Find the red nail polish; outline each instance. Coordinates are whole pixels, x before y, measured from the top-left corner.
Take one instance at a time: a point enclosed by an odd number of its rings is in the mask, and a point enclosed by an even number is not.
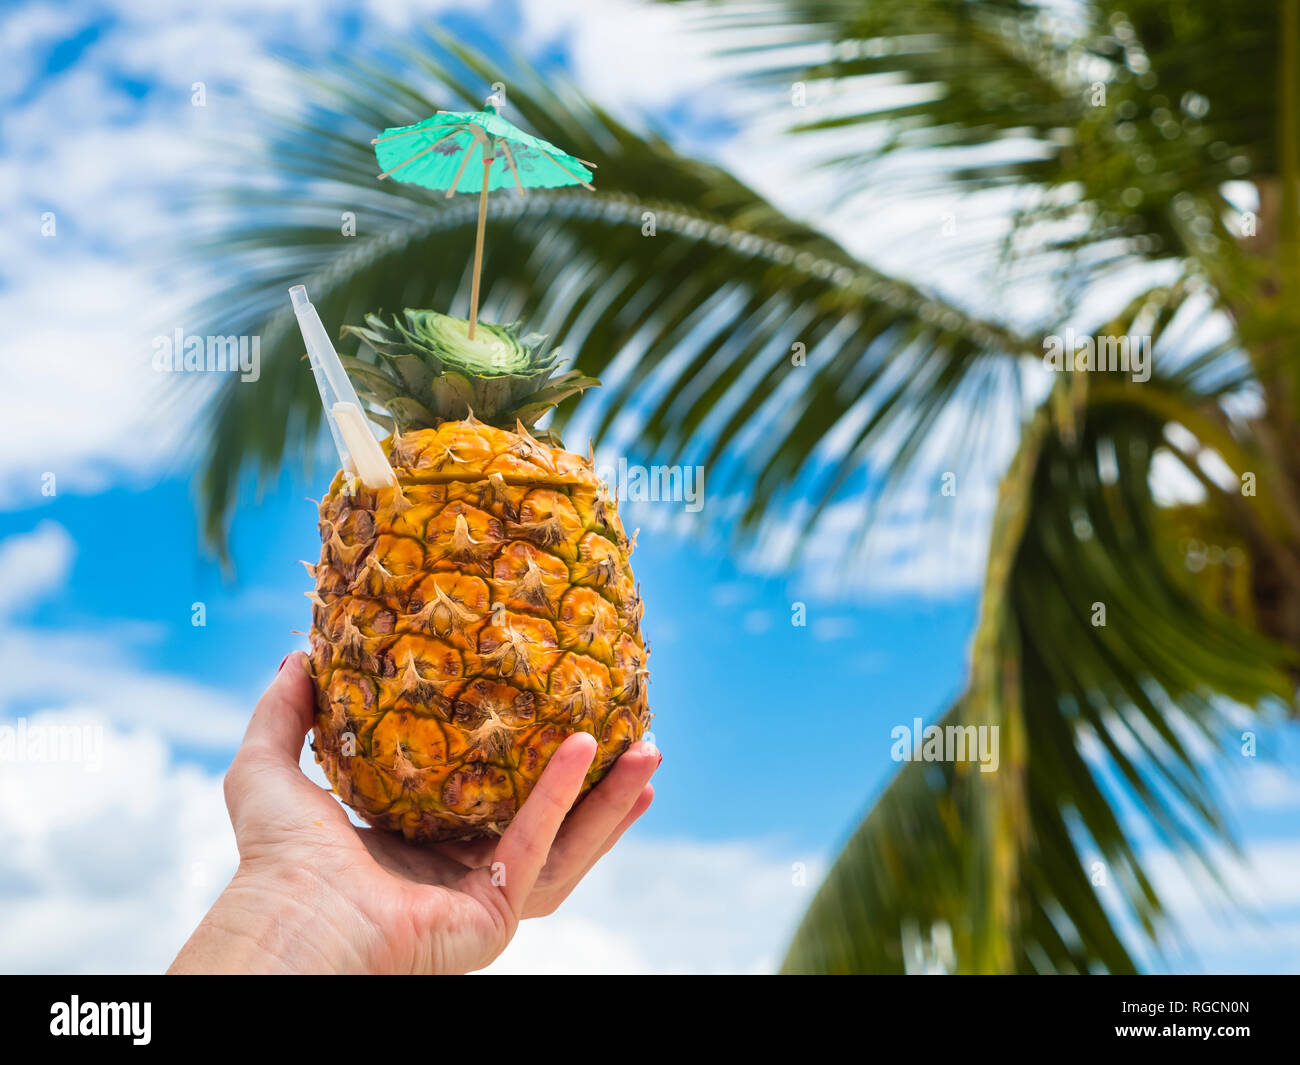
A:
[[[291,653],[286,655],[282,660],[280,664],[277,668],[277,674],[282,670],[284,665],[292,655],[292,651]]]

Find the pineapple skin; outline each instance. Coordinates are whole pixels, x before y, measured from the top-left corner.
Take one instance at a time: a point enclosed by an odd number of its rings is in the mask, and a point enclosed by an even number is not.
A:
[[[632,547],[605,486],[588,460],[533,439],[521,425],[515,433],[471,418],[393,436],[383,444],[400,482],[396,488],[348,491],[341,471],[320,506],[321,560],[315,568],[310,662],[318,694],[312,749],[337,794],[371,826],[400,831],[411,841],[469,839],[501,833],[528,795],[555,749],[576,730],[591,733],[599,750],[584,784],[584,794],[649,726],[647,651],[641,631],[643,605],[628,562]]]

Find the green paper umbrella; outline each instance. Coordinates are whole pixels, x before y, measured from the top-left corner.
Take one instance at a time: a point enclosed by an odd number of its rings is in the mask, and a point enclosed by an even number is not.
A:
[[[473,339],[477,320],[479,289],[488,191],[513,185],[522,196],[527,188],[553,188],[577,184],[594,191],[592,184],[594,164],[580,160],[544,140],[531,136],[499,116],[497,97],[489,97],[482,111],[461,113],[444,111],[411,126],[388,128],[374,140],[376,158],[385,171],[378,176],[382,180],[392,176],[404,182],[445,191],[448,199],[458,191],[480,193],[468,335]]]

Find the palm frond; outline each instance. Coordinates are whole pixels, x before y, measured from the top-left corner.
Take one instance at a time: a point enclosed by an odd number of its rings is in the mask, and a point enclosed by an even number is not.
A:
[[[718,36],[720,51],[743,55],[749,83],[786,95],[797,85],[816,106],[813,120],[795,115],[789,129],[806,135],[854,129],[855,149],[830,158],[848,185],[877,194],[891,185],[971,192],[1010,185],[1034,194],[1015,218],[1016,238],[1007,242],[1023,265],[1031,251],[1076,253],[1097,270],[1136,258],[1212,258],[1235,239],[1222,189],[1225,181],[1268,179],[1279,172],[1277,86],[1281,41],[1276,4],[1261,0],[1232,5],[1171,4],[1164,0],[1088,0],[1051,6],[1027,0],[770,0],[740,3],[688,3]],[[1025,237],[1035,223],[1049,223],[1032,242]],[[1243,84],[1243,69],[1259,73]]]
[[[938,724],[998,728],[1000,767],[986,774],[977,765],[915,762],[905,765],[851,837],[795,936],[784,966],[791,972],[900,971],[938,965],[961,971],[1133,972],[1132,940],[1116,932],[1126,924],[1157,944],[1170,927],[1134,835],[1162,844],[1216,877],[1205,842],[1231,836],[1203,767],[1207,750],[1220,750],[1237,710],[1279,713],[1293,692],[1297,653],[1265,637],[1240,586],[1260,560],[1241,539],[1236,572],[1226,587],[1222,573],[1195,572],[1182,565],[1189,536],[1212,542],[1242,524],[1220,495],[1180,507],[1158,506],[1152,491],[1153,465],[1172,424],[1213,427],[1204,396],[1186,388],[1187,377],[1175,373],[1140,383],[1115,373],[1059,382],[1061,401],[1045,404],[1028,427],[1001,491],[968,690]],[[1157,338],[1173,317],[1174,300],[1151,326]],[[1097,890],[1099,868],[1113,893]]]

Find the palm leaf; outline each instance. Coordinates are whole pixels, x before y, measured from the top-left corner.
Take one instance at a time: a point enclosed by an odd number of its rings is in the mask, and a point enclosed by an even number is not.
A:
[[[1204,847],[1207,836],[1231,839],[1194,745],[1222,745],[1237,707],[1279,713],[1294,689],[1295,652],[1260,636],[1246,596],[1227,594],[1217,575],[1193,576],[1182,564],[1181,543],[1241,525],[1220,494],[1198,506],[1158,507],[1150,491],[1152,465],[1172,423],[1214,426],[1205,415],[1207,396],[1189,389],[1188,365],[1166,357],[1174,372],[1141,384],[1119,375],[1064,380],[1027,428],[1001,491],[968,690],[938,724],[999,726],[1001,766],[989,774],[972,765],[909,763],[900,771],[848,842],[796,934],[784,966],[798,972],[900,972],[936,964],[967,972],[1133,972],[1132,944],[1116,933],[1118,916],[1094,886],[1098,867],[1118,893],[1125,918],[1155,943],[1168,931],[1166,913],[1118,811],[1124,807],[1156,839],[1216,877]],[[1164,310],[1149,326],[1157,339],[1176,317],[1181,291],[1148,293],[1107,329],[1122,336],[1141,310],[1158,303]],[[1271,523],[1274,503],[1262,502],[1260,523]],[[1239,584],[1253,560],[1243,551]]]
[[[1222,189],[1227,181],[1275,177],[1280,169],[1277,141],[1281,41],[1277,5],[1270,0],[1223,5],[1144,0],[1082,0],[1078,4],[1046,5],[1028,0],[761,0],[757,2],[694,4],[726,53],[744,57],[747,81],[785,96],[797,85],[811,102],[828,101],[797,114],[789,128],[805,136],[855,130],[855,150],[828,158],[849,188],[881,194],[944,189],[966,194],[1012,185],[1026,193],[1004,245],[1024,272],[1060,265],[1033,252],[1070,252],[1076,286],[1081,266],[1102,270],[1137,259],[1198,258],[1210,265],[1236,241]]]

